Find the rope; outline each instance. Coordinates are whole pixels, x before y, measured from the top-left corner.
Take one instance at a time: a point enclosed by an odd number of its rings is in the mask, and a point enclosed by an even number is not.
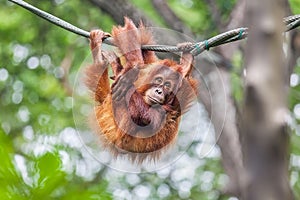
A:
[[[195,56],[210,48],[232,42],[240,40],[246,38],[248,35],[248,28],[238,28],[215,36],[206,40],[197,43],[191,44],[191,48],[190,52]],[[26,9],[40,17],[58,26],[74,33],[82,36],[88,38],[90,37],[90,33],[75,26],[59,18],[54,16],[31,5],[21,0],[8,0]],[[141,48],[144,50],[156,51],[161,52],[181,52],[185,50],[176,46],[164,45],[143,45]],[[296,28],[300,26],[300,15],[294,15],[283,18],[283,22],[286,26],[285,32],[289,31]],[[113,38],[109,37],[105,39],[104,38],[103,42],[109,45],[114,45]]]

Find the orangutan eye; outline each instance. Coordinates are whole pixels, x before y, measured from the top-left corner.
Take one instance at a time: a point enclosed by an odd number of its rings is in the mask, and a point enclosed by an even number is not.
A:
[[[171,88],[171,84],[168,80],[167,83],[166,81],[164,85],[165,89],[170,90]]]
[[[156,77],[154,80],[154,84],[161,84],[163,80],[161,77]]]

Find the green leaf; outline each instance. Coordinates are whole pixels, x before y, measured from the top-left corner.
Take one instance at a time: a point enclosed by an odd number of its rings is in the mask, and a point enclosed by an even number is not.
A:
[[[39,199],[45,197],[50,197],[50,196],[55,189],[64,184],[66,174],[61,169],[61,163],[62,165],[59,155],[56,153],[52,153],[48,152],[41,157],[36,160],[35,170],[38,172],[39,176],[36,187],[32,192],[34,199]]]

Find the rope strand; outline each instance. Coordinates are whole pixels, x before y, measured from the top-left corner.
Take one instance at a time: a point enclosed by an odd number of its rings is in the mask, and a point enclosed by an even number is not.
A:
[[[248,35],[248,28],[240,28],[232,30],[220,34],[206,40],[196,43],[192,44],[192,48],[190,51],[194,56],[198,55],[204,51],[209,49],[209,48],[240,40],[246,38]],[[90,33],[75,26],[59,18],[37,8],[21,0],[8,0],[26,9],[40,17],[56,25],[69,31],[82,36],[88,38],[90,37]],[[176,46],[164,45],[143,45],[141,48],[144,50],[156,51],[161,52],[180,52],[184,51]],[[296,15],[292,16],[284,17],[283,22],[286,26],[285,32],[289,31],[296,28],[300,26],[300,15]],[[112,37],[105,38],[103,42],[109,45],[115,45]]]

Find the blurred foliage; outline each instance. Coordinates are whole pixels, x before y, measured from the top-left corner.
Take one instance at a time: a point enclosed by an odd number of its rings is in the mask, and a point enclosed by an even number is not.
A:
[[[0,199],[7,199],[124,199],[128,198],[155,199],[230,199],[221,194],[220,189],[227,179],[223,172],[218,156],[204,158],[200,159],[194,151],[192,146],[184,166],[175,166],[165,173],[160,172],[144,174],[131,174],[120,172],[116,172],[95,161],[85,150],[77,138],[77,131],[87,131],[85,126],[75,126],[72,110],[76,110],[84,122],[87,113],[86,98],[79,99],[80,104],[72,104],[73,98],[70,93],[77,76],[80,67],[90,60],[88,40],[53,25],[46,21],[41,19],[25,10],[6,1],[0,1],[0,8],[0,99],[0,154],[1,158],[0,171]],[[45,1],[31,0],[30,3],[71,23],[86,30],[100,28],[109,32],[114,23],[111,17],[94,7],[87,1],[77,1],[49,0]],[[206,37],[219,33],[205,0],[169,0],[168,2],[177,15],[184,21],[199,38]],[[300,199],[300,181],[299,177],[300,157],[300,113],[300,86],[299,81],[292,87],[289,99],[291,112],[293,114],[291,148],[291,183],[295,189],[295,193]],[[238,51],[233,60],[234,69],[232,75],[233,95],[237,101],[241,101],[243,92],[241,78],[242,60]],[[132,0],[132,3],[143,11],[154,21],[164,27],[164,23],[154,9],[149,1]],[[225,24],[237,0],[216,0],[222,19]],[[290,0],[293,13],[300,13],[299,0]],[[295,75],[299,80],[300,66],[296,66]],[[71,67],[67,75],[68,64]],[[184,174],[191,172],[190,176]],[[194,166],[193,171],[189,168]]]
[[[57,151],[47,152],[40,156],[35,156],[28,154],[23,154],[23,152],[17,152],[13,144],[13,138],[5,134],[1,128],[0,133],[0,154],[2,161],[0,167],[0,184],[1,182],[0,195],[1,199],[31,199],[35,200],[42,199],[111,199],[110,195],[106,191],[107,183],[103,181],[97,184],[91,184],[90,188],[85,186],[90,183],[82,179],[77,181],[69,181],[75,178],[73,174],[67,174],[62,168],[62,163],[61,158]]]
[[[291,7],[292,12],[295,14],[299,14],[300,12],[300,2],[297,0],[289,0]]]

